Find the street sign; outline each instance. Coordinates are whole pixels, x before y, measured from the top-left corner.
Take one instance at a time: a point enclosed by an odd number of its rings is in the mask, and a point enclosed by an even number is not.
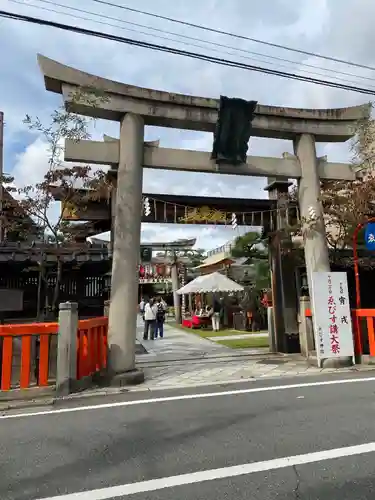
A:
[[[316,351],[319,366],[321,366],[321,360],[329,358],[354,357],[354,349],[351,316],[347,280],[347,276],[345,272],[316,272],[312,274],[312,300],[313,320]]]
[[[365,240],[366,248],[369,250],[375,250],[375,223],[370,222],[366,225],[365,230]]]
[[[141,263],[150,262],[151,262],[152,258],[152,248],[150,247],[141,247],[140,252],[140,259]]]

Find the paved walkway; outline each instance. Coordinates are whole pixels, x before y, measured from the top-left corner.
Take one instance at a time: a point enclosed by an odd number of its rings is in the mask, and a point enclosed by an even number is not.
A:
[[[163,339],[149,340],[143,340],[143,320],[138,317],[137,330],[137,340],[146,350],[148,354],[141,354],[137,356],[137,363],[141,362],[158,361],[167,361],[186,360],[222,356],[233,356],[234,350],[226,346],[210,341],[192,333],[186,332],[182,329],[165,324],[165,331]],[[266,352],[268,349],[242,349],[241,352],[248,354],[257,354]]]
[[[142,386],[134,387],[130,390],[154,390],[171,388],[192,387],[207,385],[217,385],[272,378],[292,377],[316,375],[332,373],[347,373],[351,371],[367,371],[372,369],[368,366],[333,369],[321,369],[315,366],[311,366],[299,355],[270,355],[266,356],[238,356],[237,358],[209,359],[197,361],[168,363],[150,366],[140,366],[144,371],[146,380]]]
[[[190,387],[231,383],[275,377],[273,378],[316,375],[330,373],[336,373],[372,369],[368,367],[362,367],[334,369],[322,369],[309,365],[306,360],[298,354],[285,355],[281,354],[270,354],[266,348],[235,350],[166,324],[165,329],[165,337],[161,339],[143,341],[143,322],[140,318],[137,327],[137,341],[149,352],[137,356],[137,365],[144,371],[146,380],[141,386],[132,387],[130,391],[154,390],[171,388]]]

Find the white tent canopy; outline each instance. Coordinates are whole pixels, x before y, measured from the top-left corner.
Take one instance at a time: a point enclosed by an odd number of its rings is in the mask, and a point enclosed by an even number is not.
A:
[[[227,277],[218,272],[216,272],[206,275],[200,276],[195,279],[178,290],[176,291],[180,295],[194,293],[205,293],[216,292],[220,293],[231,292],[237,292],[245,290],[243,287]]]

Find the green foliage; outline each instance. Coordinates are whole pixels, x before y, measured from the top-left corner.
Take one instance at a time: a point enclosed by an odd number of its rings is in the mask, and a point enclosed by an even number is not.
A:
[[[245,257],[251,261],[254,259],[258,259],[267,258],[268,254],[267,249],[265,243],[262,239],[260,233],[256,232],[249,232],[245,234],[236,238],[234,245],[231,249],[232,256],[238,258]]]
[[[254,282],[256,290],[260,291],[261,290],[270,288],[271,284],[270,269],[268,260],[259,260],[254,262],[255,270],[255,278]]]
[[[321,200],[324,212],[324,220],[328,245],[333,250],[341,250],[352,247],[354,231],[358,224],[364,223],[375,214],[375,120],[370,118],[359,121],[357,125],[356,135],[352,143],[352,168],[357,174],[357,179],[353,181],[321,181]],[[307,236],[317,223],[322,222],[313,218],[301,219],[295,227],[289,228],[291,234]],[[298,189],[296,186],[291,193],[291,199],[297,200]],[[363,242],[363,232],[358,239],[359,243]]]
[[[155,255],[158,257],[168,257],[173,260],[177,260],[182,257],[188,258],[190,261],[187,267],[193,268],[198,266],[202,264],[206,257],[206,251],[203,249],[190,249],[180,250],[168,249],[163,252],[159,252]]]
[[[240,339],[219,340],[219,337],[216,342],[230,348],[234,349],[265,348],[269,347],[269,341],[268,337],[253,337],[253,338],[249,336],[248,338]]]
[[[206,251],[203,249],[195,249],[187,252],[187,256],[190,257],[190,263],[191,267],[196,267],[202,264],[206,257]]]
[[[235,243],[231,250],[232,257],[239,258],[243,257],[247,258],[247,264],[252,265],[255,271],[255,275],[252,281],[252,293],[257,293],[261,290],[270,287],[270,273],[268,257],[268,248],[267,243],[262,238],[260,233],[256,232],[249,232],[236,238]]]

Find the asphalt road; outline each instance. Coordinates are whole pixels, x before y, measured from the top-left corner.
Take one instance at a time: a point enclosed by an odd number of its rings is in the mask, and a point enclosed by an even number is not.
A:
[[[374,499],[375,486],[375,376],[354,373],[340,376],[256,382],[216,388],[209,387],[196,390],[131,393],[115,397],[89,398],[62,404],[52,408],[33,409],[28,412],[3,414],[0,418],[0,498],[4,500],[38,500],[43,498],[65,500],[103,500],[107,499],[156,500],[207,500],[242,499],[261,500],[281,499],[358,500]]]

